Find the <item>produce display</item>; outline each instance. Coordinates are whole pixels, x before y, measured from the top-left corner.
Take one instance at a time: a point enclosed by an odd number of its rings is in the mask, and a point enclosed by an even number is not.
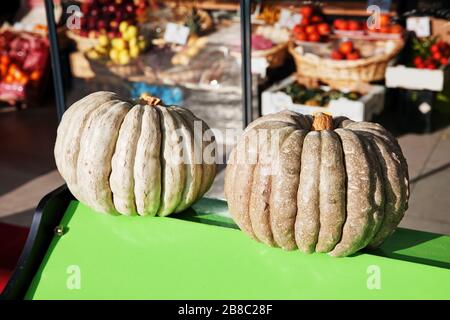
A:
[[[450,45],[442,40],[440,40],[437,38],[424,38],[420,39],[414,38],[413,41],[413,55],[412,66],[419,69],[429,69],[433,70],[443,66],[445,67],[448,63],[450,56]]]
[[[137,58],[141,52],[145,50],[147,46],[147,42],[143,36],[139,35],[139,30],[137,26],[133,25],[129,25],[125,20],[119,23],[119,32],[116,37],[111,38],[105,33],[99,35],[97,45],[86,52],[87,57],[94,60],[102,59],[105,60],[109,60],[116,64],[125,65],[129,63],[133,59]]]
[[[329,35],[331,32],[331,28],[329,24],[324,21],[324,17],[319,7],[315,6],[307,5],[300,8],[300,13],[302,17],[300,24],[296,25],[292,30],[294,38],[299,41],[316,42],[323,42],[327,40]]]
[[[332,51],[331,56],[332,60],[356,60],[361,58],[361,55],[359,49],[355,48],[352,41],[344,41],[339,44],[339,48]]]
[[[408,206],[409,188],[407,163],[395,138],[379,124],[367,122],[355,122],[343,117],[334,118],[321,112],[312,118],[288,110],[261,117],[250,124],[244,131],[230,155],[225,177],[225,193],[230,213],[241,230],[257,241],[288,250],[298,249],[304,253],[325,252],[338,257],[351,255],[366,247],[376,248],[395,230]]]
[[[126,21],[129,25],[135,25],[139,22],[145,20],[148,8],[148,1],[144,0],[98,0],[96,1],[83,1],[81,5],[81,11],[82,15],[81,22],[81,30],[76,30],[81,36],[88,37],[86,36],[95,37],[101,34],[107,33],[109,38],[121,37],[121,32],[118,27],[122,21]]]
[[[174,106],[164,106],[158,98],[144,94],[138,102],[128,101],[111,92],[99,91],[85,97],[72,105],[64,114],[58,128],[54,152],[57,167],[73,195],[80,201],[97,211],[110,214],[164,216],[185,210],[203,195],[210,187],[214,179],[216,170],[214,156],[215,148],[211,148],[215,143],[213,136],[210,141],[204,141],[203,135],[209,128],[206,123],[196,117],[187,109]],[[194,132],[194,122],[200,122],[202,132]],[[210,154],[205,158],[207,147]]]
[[[284,90],[292,99],[294,103],[297,103],[312,106],[318,106],[327,107],[331,100],[336,100],[341,98],[345,98],[351,100],[357,100],[361,98],[361,94],[357,92],[352,91],[345,93],[338,90],[326,90],[319,88],[309,88],[296,82],[288,85]]]
[[[46,67],[48,56],[48,42],[46,38],[38,34],[27,32],[15,32],[11,30],[5,30],[0,32],[0,99],[11,101],[26,99],[26,89],[38,86],[40,80],[43,76]]]

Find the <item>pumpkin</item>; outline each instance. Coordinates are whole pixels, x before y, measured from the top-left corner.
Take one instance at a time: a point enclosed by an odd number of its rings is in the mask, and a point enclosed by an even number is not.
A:
[[[72,105],[64,114],[58,128],[54,152],[57,167],[73,195],[80,201],[99,212],[108,213],[119,213],[125,215],[157,215],[164,216],[185,210],[203,195],[210,187],[214,179],[216,170],[214,157],[215,147],[214,137],[211,133],[211,143],[203,140],[203,135],[209,129],[205,122],[197,118],[187,109],[174,106],[168,107],[163,105],[159,99],[144,94],[139,102],[133,103],[112,92],[101,91],[90,94]],[[209,157],[203,154],[209,151]]]
[[[288,110],[258,118],[247,127],[230,154],[225,177],[225,193],[231,215],[241,230],[257,241],[288,250],[298,249],[304,253],[325,252],[333,256],[348,256],[365,247],[377,247],[395,230],[408,206],[409,186],[407,163],[395,138],[379,124],[367,122],[355,122],[343,117],[336,118],[320,113],[311,118]]]

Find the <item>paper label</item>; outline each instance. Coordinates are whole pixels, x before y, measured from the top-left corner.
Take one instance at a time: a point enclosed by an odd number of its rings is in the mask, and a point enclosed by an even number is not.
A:
[[[167,23],[164,35],[164,40],[169,43],[173,43],[183,45],[185,45],[187,41],[189,34],[189,28],[183,25],[172,23]]]
[[[295,25],[300,23],[302,18],[301,14],[299,14],[287,9],[281,9],[279,18],[278,22],[278,26],[282,27],[286,27],[290,29],[292,29]]]
[[[428,17],[408,17],[406,23],[406,27],[408,31],[414,31],[417,37],[426,37],[430,36],[431,32],[430,27],[430,18]]]
[[[269,64],[268,63],[267,59],[263,57],[261,57],[253,58],[252,56],[251,61],[251,70],[253,74],[258,74],[264,77],[266,76],[266,72]]]

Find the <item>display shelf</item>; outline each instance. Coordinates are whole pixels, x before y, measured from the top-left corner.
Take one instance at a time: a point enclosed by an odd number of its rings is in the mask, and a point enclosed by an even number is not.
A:
[[[366,250],[345,258],[334,258],[324,254],[303,254],[297,251],[288,252],[255,242],[239,231],[229,216],[226,204],[223,200],[203,199],[185,212],[168,217],[112,216],[97,213],[67,195],[66,202],[59,205],[67,206],[61,222],[53,222],[65,230],[62,236],[55,235],[40,257],[33,260],[40,263],[31,282],[23,286],[22,294],[28,299],[93,299],[97,298],[134,299],[309,299],[317,298],[333,299],[400,299],[405,298],[450,299],[450,260],[447,249],[450,244],[450,237],[436,234],[399,228],[378,250]],[[380,274],[380,285],[378,289],[370,289],[368,279],[375,268]],[[75,272],[79,274],[79,286],[71,286]],[[15,273],[16,282],[21,278],[20,270]],[[58,193],[46,199],[51,202]],[[43,207],[43,213],[52,209]]]

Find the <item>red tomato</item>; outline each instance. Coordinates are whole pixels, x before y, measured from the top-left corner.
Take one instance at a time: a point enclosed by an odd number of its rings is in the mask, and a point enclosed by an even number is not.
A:
[[[421,56],[416,56],[413,61],[414,65],[417,66],[423,64],[423,60]]]
[[[312,33],[307,35],[308,41],[315,42],[319,42],[320,40],[320,36],[319,34],[315,32],[316,33]]]
[[[313,23],[319,23],[323,21],[322,17],[317,15],[313,15],[315,16],[312,16],[311,21]]]
[[[437,61],[440,61],[441,57],[442,59],[442,55],[438,50],[436,53],[435,51],[432,55],[433,59]]]
[[[310,25],[310,20],[307,18],[302,18],[300,24],[302,26],[306,26]]]
[[[38,71],[36,70],[32,72],[30,76],[30,78],[32,81],[36,81],[40,79],[41,75],[42,74]]]
[[[448,58],[446,57],[442,57],[440,60],[440,64],[446,66],[448,63]]]
[[[2,55],[0,59],[0,63],[4,65],[6,65],[10,63],[10,61],[9,56],[5,55]]]
[[[390,28],[389,33],[394,34],[400,34],[404,31],[403,30],[402,26],[401,26],[397,24],[390,26]]]
[[[353,50],[353,43],[350,41],[343,41],[345,42],[341,42],[339,46],[339,51],[344,54],[348,54],[352,52]]]
[[[434,44],[430,47],[430,51],[433,53],[438,52],[440,49],[438,45],[439,44]]]
[[[295,38],[299,41],[307,41],[308,37],[307,37],[306,33],[302,32],[295,34]]]
[[[380,26],[388,26],[390,22],[390,18],[389,15],[383,14],[381,15],[380,16]]]
[[[333,22],[333,24],[334,28],[338,30],[347,30],[348,28],[348,22],[342,19],[338,19]]]
[[[293,31],[294,34],[301,33],[305,32],[304,31],[304,27],[298,24],[294,26]]]
[[[428,64],[427,63],[426,68],[432,70],[436,69],[436,65],[432,63]]]
[[[317,26],[317,30],[320,35],[326,35],[330,33],[331,31],[330,26],[326,23],[322,23],[318,25]]]
[[[350,20],[348,23],[348,30],[356,31],[361,30],[362,30],[361,24],[358,21],[354,20]]]
[[[338,50],[333,50],[331,54],[331,58],[334,60],[340,60],[344,59],[344,55],[339,52]]]
[[[360,54],[358,50],[355,50],[347,54],[346,55],[346,59],[349,60],[355,60],[360,59]]]
[[[309,6],[304,6],[300,8],[300,12],[303,18],[308,18],[312,16],[314,9],[313,11],[313,7]]]
[[[307,26],[306,26],[305,30],[306,34],[310,34],[318,32],[317,31],[317,29],[315,25],[309,25]]]

